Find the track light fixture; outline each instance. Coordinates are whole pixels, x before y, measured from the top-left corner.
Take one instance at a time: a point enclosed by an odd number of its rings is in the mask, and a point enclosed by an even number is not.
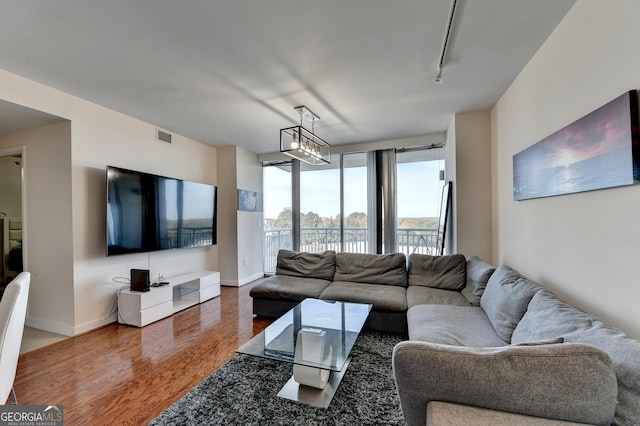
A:
[[[437,73],[434,79],[433,78],[433,82],[437,84],[441,84],[442,82],[442,69],[439,65],[437,69]]]
[[[437,73],[433,81],[434,83],[439,84],[443,83],[442,75],[442,71],[444,64],[445,57],[449,40],[451,33],[457,0],[452,0],[448,21],[446,26],[445,33],[442,46],[438,64],[436,69]]]

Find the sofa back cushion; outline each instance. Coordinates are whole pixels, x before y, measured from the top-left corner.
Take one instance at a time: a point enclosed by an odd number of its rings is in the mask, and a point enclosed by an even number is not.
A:
[[[494,272],[496,268],[475,256],[471,256],[467,259],[466,266],[466,285],[462,291],[462,295],[474,306],[480,306],[480,300],[489,279]]]
[[[528,341],[562,337],[567,342],[591,344],[607,352],[611,358],[617,378],[618,393],[617,397],[618,401],[614,421],[618,425],[637,425],[640,418],[640,342],[632,338],[621,331],[607,325],[600,320],[560,300],[552,293],[546,290],[542,290],[533,297],[525,314],[512,334],[512,343],[519,343]]]
[[[342,281],[375,284],[395,285],[403,287],[407,287],[406,258],[403,253],[398,253],[379,255],[371,254],[349,253],[336,253],[336,269],[334,281]]]
[[[335,251],[326,251],[320,254],[303,252],[296,252],[282,249],[278,252],[276,274],[279,275],[285,275],[297,277],[314,278],[324,280],[332,281],[335,273]]]
[[[485,312],[498,335],[507,342],[510,342],[513,331],[525,313],[528,305],[535,293],[539,291],[542,287],[526,278],[514,270],[501,264],[491,276],[483,293],[480,301],[480,305]]]
[[[440,256],[433,256],[421,254],[412,254],[409,256],[408,279],[408,286],[422,286],[450,290],[462,290],[466,284],[466,261],[464,255],[459,254]]]
[[[426,406],[429,401],[444,401],[550,419],[554,419],[586,424],[609,425],[613,417],[616,404],[616,379],[610,358],[606,352],[591,345],[570,343],[533,346],[475,347],[454,346],[412,341],[402,341],[395,346],[392,357],[392,366],[403,411],[408,425],[425,425]],[[455,425],[495,424],[480,422],[476,419],[457,419],[446,424]],[[513,425],[558,424],[551,422],[525,422],[520,419]]]

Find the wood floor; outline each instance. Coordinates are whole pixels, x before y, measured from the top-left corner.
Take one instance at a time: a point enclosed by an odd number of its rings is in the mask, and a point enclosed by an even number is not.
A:
[[[249,290],[256,283],[237,288],[223,287],[219,297],[142,328],[112,324],[83,335],[76,336],[20,356],[14,387],[20,404],[63,405],[65,425],[141,425],[146,424],[233,356],[237,348],[266,327],[271,320],[253,317]]]

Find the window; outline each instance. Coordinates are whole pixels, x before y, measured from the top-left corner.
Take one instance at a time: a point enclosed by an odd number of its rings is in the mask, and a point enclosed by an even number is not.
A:
[[[373,152],[349,153],[333,155],[331,165],[313,166],[297,162],[264,166],[264,213],[265,221],[264,264],[266,273],[275,272],[278,249],[287,249],[317,253],[327,250],[357,253],[391,252],[436,254],[439,209],[443,182],[439,180],[444,165],[443,148],[431,149],[389,150]],[[378,211],[385,197],[386,209]]]

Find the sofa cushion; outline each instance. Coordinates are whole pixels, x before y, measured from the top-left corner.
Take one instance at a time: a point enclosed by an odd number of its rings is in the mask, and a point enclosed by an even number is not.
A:
[[[516,425],[521,426],[564,426],[587,425],[586,423],[577,423],[530,416],[458,404],[436,401],[430,401],[427,406],[427,426],[512,426]]]
[[[407,315],[409,339],[413,340],[458,346],[481,347],[489,347],[504,346],[508,344],[497,335],[493,327],[480,307],[437,305],[417,305],[408,310]]]
[[[390,285],[407,287],[406,258],[403,253],[397,253],[380,255],[355,253],[336,253],[336,271],[333,280],[338,281]]]
[[[407,289],[407,304],[409,308],[417,305],[426,304],[440,304],[445,305],[472,306],[461,293],[457,291],[448,290],[419,286],[409,286]]]
[[[565,342],[563,337],[557,337],[553,338],[550,338],[546,339],[529,341],[514,343],[512,343],[512,345],[519,346],[534,346],[550,344],[558,344],[563,343]]]
[[[406,295],[406,289],[400,286],[373,284],[350,282],[334,281],[320,294],[320,299],[373,304],[373,309],[377,310],[397,312],[406,312],[407,308]]]
[[[445,345],[422,342],[405,341],[397,344],[393,352],[392,363],[403,412],[409,425],[426,424],[426,404],[431,401],[443,401],[532,416],[590,424],[609,425],[614,415],[617,391],[616,378],[610,358],[606,352],[592,345],[569,343],[532,346],[508,346],[497,348],[475,348]]]
[[[474,306],[480,306],[480,300],[489,279],[494,272],[496,268],[475,256],[471,256],[467,259],[466,266],[466,285],[462,291],[462,295]]]
[[[435,256],[420,254],[412,254],[409,256],[408,277],[408,282],[409,286],[422,286],[452,290],[462,290],[466,284],[466,262],[465,257],[461,254],[439,256]]]
[[[319,298],[322,291],[330,285],[331,281],[308,278],[303,278],[285,275],[276,275],[265,279],[253,287],[250,291],[250,295],[255,298],[272,299],[282,299],[292,301],[301,301],[307,298]]]
[[[510,342],[513,331],[518,323],[526,312],[528,304],[535,293],[539,291],[542,287],[519,274],[518,272],[501,264],[491,276],[481,298],[480,304],[497,333],[503,340]]]
[[[555,337],[564,337],[565,341],[591,344],[605,350],[611,358],[616,373],[618,385],[618,405],[616,409],[615,422],[619,425],[629,425],[636,424],[640,418],[640,342],[632,338],[621,331],[607,325],[600,320],[560,300],[552,293],[546,290],[542,290],[533,297],[526,313],[514,331],[512,338],[512,343],[544,339]]]
[[[303,252],[297,252],[281,249],[278,253],[277,260],[276,275],[282,275],[320,279],[332,281],[335,273],[335,251],[326,251],[320,254]]]

